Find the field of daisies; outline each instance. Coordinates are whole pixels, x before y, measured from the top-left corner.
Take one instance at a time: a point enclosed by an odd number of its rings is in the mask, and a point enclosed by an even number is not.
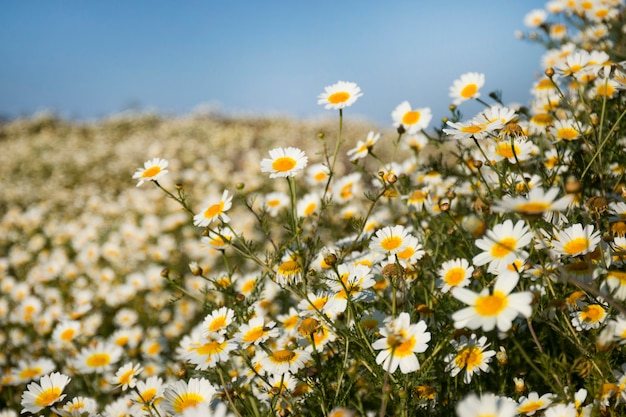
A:
[[[449,116],[433,121],[431,109],[401,98],[384,130],[351,116],[351,110],[368,98],[355,79],[320,87],[319,97],[308,97],[328,110],[329,119],[315,121],[196,115],[173,119],[150,115],[123,115],[92,123],[69,123],[47,114],[0,124],[2,194],[0,198],[0,416],[205,416],[352,416],[565,417],[626,415],[626,98],[626,13],[621,0],[555,0],[525,15],[522,40],[544,44],[543,71],[531,89],[533,100],[523,106],[507,104],[499,93],[488,90],[488,75],[470,71],[451,81]],[[463,104],[475,100],[484,106],[478,114],[463,115]]]

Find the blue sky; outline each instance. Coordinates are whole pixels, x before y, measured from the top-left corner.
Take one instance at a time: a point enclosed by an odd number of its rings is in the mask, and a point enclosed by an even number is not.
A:
[[[430,107],[437,118],[446,114],[449,102],[448,88],[463,73],[473,71],[486,73],[484,92],[502,90],[505,102],[529,103],[529,89],[540,69],[541,46],[514,38],[514,30],[524,30],[522,19],[531,9],[542,8],[546,1],[528,0],[409,0],[388,1],[350,0],[284,1],[272,0],[186,1],[82,1],[4,0],[0,17],[0,115],[13,117],[50,109],[67,119],[98,119],[130,108],[156,111],[165,115],[184,115],[201,105],[217,106],[224,114],[283,115],[299,118],[316,118],[329,113],[315,102],[325,87],[339,80],[356,82],[365,94],[346,112],[388,126],[392,109],[404,99],[416,107]],[[479,110],[478,104],[462,104],[461,111],[469,117]]]

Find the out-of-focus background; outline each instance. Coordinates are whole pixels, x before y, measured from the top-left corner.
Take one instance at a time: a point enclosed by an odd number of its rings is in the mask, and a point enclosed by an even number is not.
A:
[[[486,73],[485,93],[501,89],[505,103],[528,104],[530,88],[539,70],[543,47],[514,37],[515,30],[524,30],[523,17],[530,10],[543,7],[545,1],[459,0],[342,1],[322,0],[313,2],[291,1],[131,1],[114,0],[97,2],[67,1],[4,0],[0,20],[0,117],[13,118],[49,109],[66,120],[95,120],[125,111],[156,112],[170,117],[202,111],[239,115],[315,118],[329,113],[315,102],[324,87],[340,80],[355,81],[365,94],[349,112],[385,127],[391,125],[391,110],[405,99],[416,107],[431,107],[436,120],[447,114],[449,85],[464,72],[476,71]],[[463,103],[462,111],[470,118],[480,107],[475,103]]]

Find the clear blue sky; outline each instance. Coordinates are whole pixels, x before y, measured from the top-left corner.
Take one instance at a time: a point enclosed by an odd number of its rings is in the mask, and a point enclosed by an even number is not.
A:
[[[340,80],[357,82],[365,95],[347,111],[383,125],[391,124],[390,111],[404,99],[416,107],[430,107],[437,118],[447,113],[449,85],[464,72],[475,71],[486,73],[485,92],[502,89],[505,102],[529,103],[529,90],[539,70],[543,47],[514,38],[514,30],[524,30],[522,18],[530,10],[543,7],[545,0],[400,0],[396,1],[360,0],[279,1],[275,0],[168,1],[120,0],[84,1],[72,0],[3,0],[0,18],[0,115],[15,117],[49,109],[68,119],[96,119],[130,108],[154,110],[165,115],[184,115],[203,103],[217,104],[227,114],[278,114],[304,118],[329,114],[315,102],[325,86]],[[460,109],[469,117],[479,108],[465,104]]]

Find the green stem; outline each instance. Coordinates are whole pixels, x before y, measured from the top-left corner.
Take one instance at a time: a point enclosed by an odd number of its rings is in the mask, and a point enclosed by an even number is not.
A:
[[[601,143],[586,167],[581,176],[581,181],[583,180],[586,174],[591,167],[592,164],[599,155],[602,149],[606,144],[611,136],[615,131],[620,124],[621,119],[626,115],[626,108],[620,115],[609,132]]]

